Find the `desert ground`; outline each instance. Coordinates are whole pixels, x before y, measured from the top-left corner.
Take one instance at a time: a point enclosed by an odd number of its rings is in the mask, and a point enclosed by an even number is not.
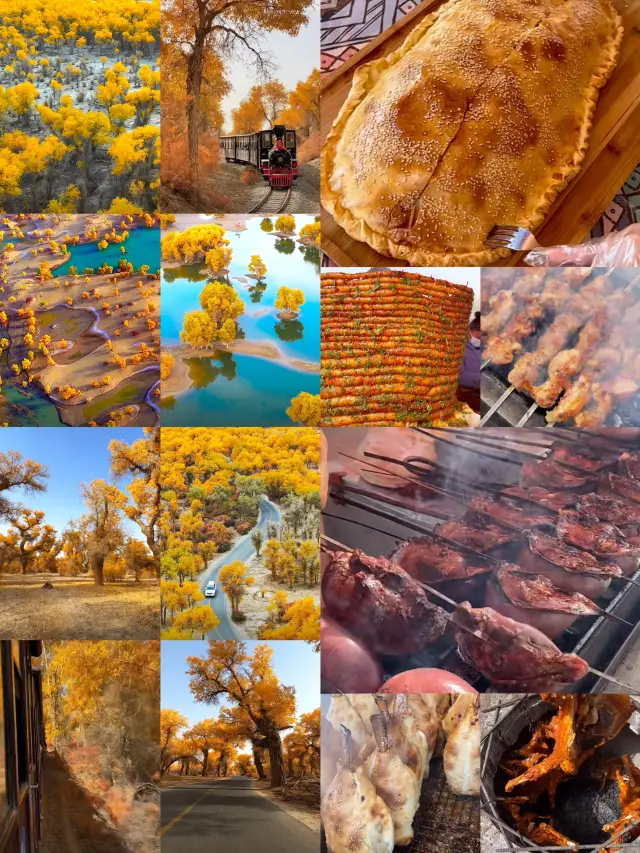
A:
[[[157,639],[159,635],[159,591],[157,585],[150,583],[121,583],[96,586],[93,580],[40,575],[30,576],[27,581],[10,576],[0,579],[0,638],[27,639],[37,637],[45,640],[62,639]],[[53,584],[53,589],[42,588],[47,581]]]
[[[24,423],[11,409],[11,403],[19,403],[28,410],[33,399],[45,397],[56,408],[61,422],[68,425],[105,424],[111,421],[129,425],[148,426],[158,422],[155,388],[159,382],[159,256],[151,250],[143,265],[118,271],[118,261],[127,262],[127,245],[138,227],[146,227],[141,217],[97,216],[46,216],[25,220],[7,217],[1,250],[0,278],[4,285],[0,309],[7,315],[1,331],[8,342],[0,356],[0,375],[5,386],[4,417],[0,408],[0,421]],[[79,245],[106,240],[120,245],[119,260],[104,261],[113,271],[81,268],[55,278],[55,270],[68,261],[66,245]],[[20,393],[20,398],[6,396],[7,385]]]

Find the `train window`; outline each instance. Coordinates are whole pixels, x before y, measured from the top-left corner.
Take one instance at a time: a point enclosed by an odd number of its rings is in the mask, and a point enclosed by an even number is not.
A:
[[[291,148],[295,146],[295,133],[292,131],[287,131],[286,134],[286,146],[287,148]]]
[[[18,764],[18,783],[20,787],[27,782],[28,778],[27,728],[26,699],[24,689],[24,681],[16,666],[14,672],[15,706],[15,713],[18,748],[17,752]]]
[[[5,724],[3,694],[2,660],[0,660],[0,824],[9,810],[7,778],[7,765],[5,741]]]
[[[262,134],[262,146],[265,147],[270,147],[271,145],[271,132],[269,131],[264,131]]]

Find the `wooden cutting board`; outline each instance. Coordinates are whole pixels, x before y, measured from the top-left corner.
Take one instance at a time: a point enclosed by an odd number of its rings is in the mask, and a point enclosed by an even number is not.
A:
[[[640,0],[612,0],[622,18],[625,32],[618,64],[599,98],[590,139],[590,146],[581,172],[555,202],[546,221],[537,232],[539,242],[544,245],[582,242],[589,236],[590,230],[610,204],[622,185],[640,162]],[[323,80],[321,87],[321,133],[324,140],[349,92],[354,71],[362,64],[387,55],[398,47],[424,16],[442,5],[441,0],[425,0],[418,6],[375,39],[343,65]],[[407,264],[379,254],[365,244],[353,239],[337,224],[326,210],[322,207],[322,249],[337,265],[363,267],[402,266]],[[521,255],[515,254],[499,265],[515,265],[521,262]]]

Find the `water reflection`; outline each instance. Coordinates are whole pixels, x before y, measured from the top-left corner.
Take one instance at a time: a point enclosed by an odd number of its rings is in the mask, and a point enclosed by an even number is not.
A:
[[[292,254],[295,250],[295,244],[293,240],[288,238],[278,237],[275,242],[275,249],[282,254],[288,255]]]
[[[287,343],[294,342],[303,338],[304,334],[304,327],[301,321],[297,319],[277,320],[274,326],[274,331],[280,340]]]
[[[237,374],[237,368],[233,354],[228,352],[220,351],[216,357],[191,357],[184,359],[189,371],[189,375],[195,388],[200,389],[207,387],[221,377],[231,381],[235,379]]]
[[[274,227],[273,222],[270,218],[265,218],[261,220],[260,226],[261,230],[267,233],[271,233]]]
[[[320,253],[318,247],[312,246],[299,245],[299,250],[303,256],[303,259],[314,266],[318,274],[320,273]]]
[[[247,292],[252,303],[257,304],[261,302],[264,293],[267,287],[267,282],[258,282],[254,285],[250,285],[247,289]]]
[[[163,278],[166,282],[170,283],[178,279],[185,279],[191,282],[205,281],[211,277],[209,272],[203,263],[197,264],[183,265],[171,268],[169,267],[163,267]]]

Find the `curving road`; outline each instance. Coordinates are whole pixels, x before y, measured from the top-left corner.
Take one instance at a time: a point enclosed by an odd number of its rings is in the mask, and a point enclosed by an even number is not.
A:
[[[218,581],[219,572],[226,565],[237,560],[247,562],[255,555],[255,549],[251,540],[251,534],[257,529],[261,529],[265,542],[267,538],[266,531],[268,522],[279,522],[281,518],[281,512],[278,506],[266,497],[262,496],[257,524],[246,534],[238,539],[229,551],[209,562],[206,570],[198,578],[200,587],[203,592],[209,580],[215,580],[218,584],[217,592],[215,597],[205,599],[203,603],[208,602],[220,620],[220,624],[208,634],[207,639],[212,640],[242,640],[247,638],[245,634],[240,627],[234,624],[230,618],[231,605],[227,598]]]
[[[239,777],[222,779],[206,778],[197,783],[161,789],[161,819],[162,853],[211,853],[215,851],[233,851],[239,853],[319,853],[320,836],[271,801],[254,790],[255,780]]]

